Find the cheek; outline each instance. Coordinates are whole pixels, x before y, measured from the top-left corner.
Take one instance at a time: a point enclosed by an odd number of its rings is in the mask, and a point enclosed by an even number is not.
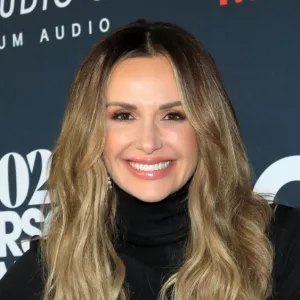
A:
[[[186,135],[186,144],[187,156],[189,159],[190,163],[196,165],[198,158],[197,138],[196,134],[194,130],[195,129],[192,129],[188,131]]]
[[[187,147],[190,151],[194,153],[195,152],[197,152],[197,141],[196,134],[193,128],[192,128],[187,131],[185,137],[186,135],[186,139]]]
[[[193,128],[189,125],[190,126],[185,126],[181,128],[171,129],[166,135],[167,140],[168,139],[169,143],[172,143],[174,147],[179,148],[181,148],[183,152],[187,152],[188,154],[190,151],[194,151],[193,152],[197,150],[197,145],[196,134]]]
[[[109,158],[109,157],[114,155],[115,152],[118,148],[118,142],[117,137],[113,130],[109,129],[107,129],[106,132],[105,142],[104,153],[105,157]]]
[[[104,150],[104,154],[108,159],[112,159],[122,152],[128,142],[128,137],[119,130],[115,128],[107,128],[106,133]]]
[[[197,147],[197,142],[195,130],[190,126],[187,127],[182,129],[172,133],[174,134],[170,136],[171,142],[173,145],[173,147],[177,149],[187,163],[192,165],[196,164],[198,152]]]
[[[187,130],[185,134],[185,152],[186,156],[191,164],[196,164],[198,152],[197,147],[197,141],[196,134],[193,128],[188,130]]]

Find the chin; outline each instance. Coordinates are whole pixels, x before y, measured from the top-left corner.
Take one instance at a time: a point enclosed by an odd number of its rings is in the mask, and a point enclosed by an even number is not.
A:
[[[154,203],[162,201],[165,197],[161,198],[142,198],[138,197],[138,199],[144,202],[150,203]]]
[[[150,194],[152,193],[148,193],[144,191],[140,193],[131,193],[133,196],[140,200],[144,202],[152,203],[157,202],[159,202],[166,198],[170,193],[156,193],[152,195]],[[145,194],[147,194],[146,198],[145,195]]]

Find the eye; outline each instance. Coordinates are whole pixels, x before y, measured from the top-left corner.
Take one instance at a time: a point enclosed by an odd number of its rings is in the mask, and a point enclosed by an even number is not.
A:
[[[126,112],[122,112],[118,113],[114,113],[112,116],[112,119],[121,121],[125,121],[130,120],[129,118],[130,116],[131,118],[130,113]]]
[[[173,113],[168,113],[165,118],[167,120],[181,121],[186,119],[186,116],[184,114],[175,112],[171,112]]]

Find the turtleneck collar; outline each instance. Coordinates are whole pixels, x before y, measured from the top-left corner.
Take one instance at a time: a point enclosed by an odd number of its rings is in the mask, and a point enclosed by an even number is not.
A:
[[[151,203],[140,200],[123,190],[115,184],[117,199],[117,225],[120,237],[123,242],[138,246],[149,246],[169,244],[171,243],[178,242],[186,238],[190,228],[189,224],[190,224],[188,212],[188,203],[187,199],[189,186],[192,178],[190,178],[182,188],[158,202]]]

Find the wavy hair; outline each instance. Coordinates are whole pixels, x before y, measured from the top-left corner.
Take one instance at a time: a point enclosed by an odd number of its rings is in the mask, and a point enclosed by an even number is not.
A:
[[[272,294],[273,247],[268,237],[268,227],[272,218],[272,209],[265,199],[252,191],[252,175],[233,108],[223,85],[214,60],[197,39],[184,29],[172,23],[138,20],[109,34],[95,45],[81,65],[71,87],[61,131],[52,153],[48,189],[53,213],[46,239],[41,241],[42,259],[46,266],[45,286],[43,300],[124,300],[130,297],[125,281],[125,267],[114,248],[118,239],[115,226],[116,206],[116,195],[114,189],[109,190],[107,184],[107,172],[102,158],[105,142],[105,89],[111,73],[116,65],[127,58],[164,56],[173,67],[180,92],[183,108],[197,135],[198,163],[189,188],[188,201],[191,228],[184,253],[184,261],[180,268],[165,281],[159,294],[160,299],[167,299],[168,295],[177,300],[263,300]]]

